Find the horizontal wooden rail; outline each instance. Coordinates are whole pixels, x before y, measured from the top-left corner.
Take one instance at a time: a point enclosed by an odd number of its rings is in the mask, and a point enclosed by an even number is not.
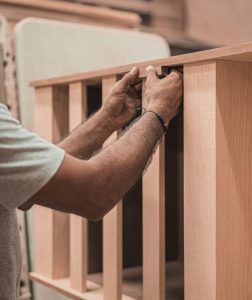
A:
[[[184,82],[184,154],[184,240],[185,300],[250,299],[252,292],[250,281],[252,275],[251,256],[252,230],[251,206],[252,192],[252,162],[251,158],[252,140],[251,136],[252,128],[252,42],[240,45],[207,51],[173,58],[140,63],[143,90],[145,90],[145,67],[150,64],[156,66],[159,74],[168,67],[175,65],[183,66]],[[86,220],[40,207],[36,207],[36,271],[30,275],[32,279],[75,299],[100,300],[134,299],[123,292],[122,275],[122,226],[122,201],[103,219],[103,285],[88,281],[88,224]],[[96,79],[102,89],[103,100],[120,75],[130,70],[133,65],[77,74],[33,82],[36,93],[36,131],[45,138],[56,143],[72,128],[86,119],[89,100],[87,89]],[[165,280],[165,203],[170,200],[165,198],[165,145],[163,140],[154,155],[153,160],[143,178],[142,192],[143,210],[143,300],[162,300],[166,299]],[[115,132],[105,143],[113,142],[117,136]],[[143,92],[142,106],[146,105]],[[45,123],[44,118],[50,120]]]
[[[145,67],[150,64],[159,69],[164,66],[180,66],[194,63],[198,62],[219,59],[217,60],[222,60],[243,61],[252,62],[252,42],[249,42],[227,47],[220,48],[188,54],[183,55],[175,56],[168,58],[147,61],[139,63],[130,64],[116,67],[93,71],[74,74],[66,75],[39,80],[33,81],[29,84],[34,87],[39,87],[55,85],[60,84],[66,84],[77,81],[93,80],[112,75],[119,75],[123,74],[127,72],[136,65],[139,66],[140,72],[140,77],[146,77]]]

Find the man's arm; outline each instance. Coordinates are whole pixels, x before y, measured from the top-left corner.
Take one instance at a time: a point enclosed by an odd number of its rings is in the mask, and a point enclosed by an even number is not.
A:
[[[122,197],[139,178],[145,167],[157,143],[161,138],[163,131],[159,121],[153,113],[146,113],[136,124],[129,129],[127,133],[99,154],[87,161],[82,161],[66,154],[63,164],[51,181],[34,196],[29,201],[30,204],[38,204],[63,211],[73,213],[94,220],[99,219],[105,215]],[[163,116],[167,124],[176,113],[180,104],[181,92],[181,78],[179,74],[174,72],[166,78],[162,80],[158,80],[153,69],[148,72],[147,84],[150,88],[147,95],[147,100],[149,101],[148,108],[152,109]],[[152,89],[155,93],[152,96]]]
[[[115,131],[115,127],[107,115],[105,111],[101,109],[96,113],[88,120],[83,124],[79,126],[71,132],[69,136],[59,143],[58,146],[63,149],[69,154],[77,158],[85,159],[89,159],[95,151],[99,150],[102,146],[105,140]]]
[[[138,74],[138,68],[133,68],[130,72],[125,75],[121,80],[116,83],[105,100],[105,103],[99,111],[95,114],[86,122],[71,132],[69,136],[59,143],[58,146],[64,149],[69,154],[75,157],[85,159],[89,159],[93,153],[101,148],[105,140],[115,131],[126,125],[134,116],[136,112],[136,108],[140,103],[138,86],[131,87],[130,85],[136,82]]]
[[[84,161],[74,158],[70,155],[66,155],[63,163],[55,177],[31,199],[31,202],[66,212],[73,213],[92,220],[96,220],[102,218],[122,197],[133,185],[139,178],[144,169],[146,164],[162,134],[162,128],[154,115],[150,114],[146,114],[122,137],[90,160]]]

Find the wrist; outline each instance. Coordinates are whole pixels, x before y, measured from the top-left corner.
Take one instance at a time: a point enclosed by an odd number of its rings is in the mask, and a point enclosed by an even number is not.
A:
[[[116,127],[116,122],[114,120],[108,112],[102,108],[96,113],[98,120],[98,121],[101,125],[106,131],[109,135],[113,133],[114,131],[118,130],[117,125]]]
[[[152,110],[147,110],[146,113],[149,113],[154,115],[159,122],[161,127],[162,127],[164,134],[166,133],[168,127],[168,123],[167,125],[164,120],[160,114]]]
[[[151,113],[147,113],[147,111],[143,114],[142,119],[147,119],[150,123],[151,121],[151,128],[155,129],[156,133],[156,134],[160,139],[163,136],[164,132],[163,128],[160,123],[156,116],[155,115]]]
[[[167,127],[171,119],[171,118],[163,108],[156,105],[157,106],[153,105],[148,105],[146,109],[146,111],[152,111],[159,115],[164,122],[166,126]]]

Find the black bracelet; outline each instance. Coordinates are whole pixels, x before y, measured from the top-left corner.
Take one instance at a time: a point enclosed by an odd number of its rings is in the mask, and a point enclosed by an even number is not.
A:
[[[148,112],[152,113],[156,116],[160,123],[163,129],[163,130],[165,134],[167,130],[167,126],[162,117],[160,114],[155,112],[151,110],[147,110],[146,113]]]

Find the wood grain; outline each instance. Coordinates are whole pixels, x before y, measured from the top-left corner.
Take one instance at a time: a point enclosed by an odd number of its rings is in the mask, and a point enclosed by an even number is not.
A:
[[[147,171],[143,176],[143,198],[142,202],[143,210],[143,296],[145,300],[153,300],[151,299],[161,300],[165,300],[165,161],[165,151],[164,137],[153,156],[152,161]],[[144,107],[146,106],[145,96],[143,96],[142,102]],[[145,83],[143,80],[143,95],[144,95]]]
[[[251,101],[252,89],[251,85],[252,75],[252,64],[248,63],[225,61],[194,64],[186,66],[184,70],[185,99],[184,104],[184,160],[185,192],[184,196],[185,210],[185,299],[190,300],[204,299],[208,300],[219,299],[250,299],[252,292],[250,281],[252,274],[251,258],[252,224],[251,218],[252,180],[251,176],[252,166],[251,160],[252,148],[251,134],[252,130],[252,106]]]
[[[140,77],[146,77],[146,66],[151,64],[157,68],[161,68],[163,66],[178,66],[205,61],[218,59],[225,60],[243,61],[252,62],[252,42],[248,42],[240,44],[227,47],[219,48],[182,55],[174,56],[168,58],[153,60],[137,63],[140,70]],[[39,87],[57,84],[61,84],[68,83],[76,81],[85,80],[92,80],[101,78],[105,76],[109,76],[123,74],[132,69],[136,64],[125,65],[116,67],[93,71],[80,73],[61,76],[47,79],[30,82],[31,86]]]
[[[217,299],[228,299],[232,300],[241,299],[250,299],[252,294],[252,287],[251,283],[252,273],[252,267],[251,263],[252,257],[251,247],[252,241],[252,208],[251,204],[252,196],[252,96],[252,63],[225,62],[217,62],[217,75],[216,140],[216,214],[217,221],[216,228],[216,233]]]
[[[185,271],[185,300],[212,300],[216,299],[216,62],[209,62],[189,65],[184,67],[184,249]]]
[[[51,278],[61,278],[69,275],[69,218],[67,214],[59,212],[46,208],[37,206],[35,213],[35,271]],[[63,109],[68,110],[68,103],[62,99],[63,106],[59,111],[52,109],[57,107],[59,99],[55,97],[60,95],[60,91],[54,91],[53,88],[42,88],[37,91],[36,97],[35,116],[35,128],[37,133],[42,137],[52,142],[58,139],[61,135],[65,135],[66,126],[68,119],[61,118],[64,114],[59,116]],[[61,124],[64,124],[62,129]]]
[[[75,215],[70,215],[70,268],[71,288],[78,291],[82,292],[86,291],[87,287],[86,282],[87,282],[88,254],[88,221],[85,219]],[[71,131],[77,126],[87,119],[87,94],[86,85],[81,82],[71,83],[69,89],[69,126]]]
[[[103,218],[103,275],[104,297],[105,300],[118,300],[122,298],[122,202],[120,202]],[[105,98],[116,81],[116,77],[114,76],[103,78],[102,85],[102,93],[103,101],[105,101]],[[117,138],[117,134],[116,132],[105,142],[105,146],[113,142]]]

